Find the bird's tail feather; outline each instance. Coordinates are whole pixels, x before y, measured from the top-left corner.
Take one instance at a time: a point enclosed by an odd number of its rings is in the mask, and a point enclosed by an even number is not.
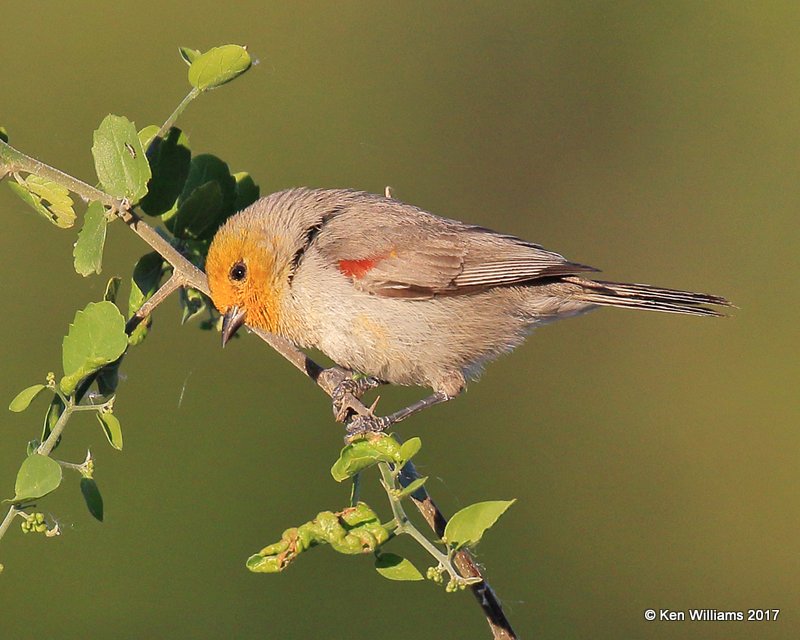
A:
[[[576,277],[566,277],[565,280],[581,287],[580,298],[594,304],[702,316],[724,316],[724,314],[702,305],[733,306],[723,297],[701,293],[662,288],[641,284],[594,281]]]

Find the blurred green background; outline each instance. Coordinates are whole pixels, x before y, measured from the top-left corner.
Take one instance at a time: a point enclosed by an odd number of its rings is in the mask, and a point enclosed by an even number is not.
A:
[[[400,198],[437,213],[511,232],[605,271],[605,277],[725,294],[740,307],[729,320],[714,320],[608,310],[543,328],[512,355],[499,360],[462,398],[405,423],[399,432],[424,438],[419,467],[446,513],[478,500],[516,497],[519,501],[482,543],[478,555],[519,633],[525,638],[788,638],[800,635],[798,332],[796,326],[800,188],[800,6],[786,2],[342,2],[125,2],[2,3],[0,120],[19,149],[92,182],[91,133],[107,113],[125,114],[140,126],[163,121],[188,89],[178,45],[203,49],[228,42],[245,43],[261,63],[235,83],[196,101],[180,121],[196,152],[212,152],[253,175],[265,193],[290,186],[346,186],[379,192],[389,183]],[[245,559],[289,526],[347,502],[347,490],[328,475],[343,436],[322,394],[253,336],[220,350],[218,335],[180,324],[176,301],[157,310],[155,330],[126,360],[116,408],[125,429],[125,452],[111,451],[93,420],[74,419],[58,455],[79,461],[91,445],[106,506],[106,523],[95,523],[82,505],[76,476],[40,506],[59,519],[65,535],[53,540],[21,535],[17,526],[0,542],[0,638],[369,638],[401,634],[415,638],[485,638],[485,624],[470,594],[450,595],[430,584],[387,582],[375,574],[369,560],[314,550],[281,576],[252,575],[244,567]],[[121,224],[111,227],[103,275],[83,280],[71,267],[75,233],[50,227],[2,187],[0,397],[7,399],[60,365],[60,343],[75,310],[100,297],[110,275],[126,276],[145,246]],[[23,415],[7,414],[0,430],[0,493],[10,496],[27,440],[38,434],[43,401]],[[778,622],[644,622],[643,610],[781,608]],[[421,390],[388,390],[380,402],[385,411],[420,395]],[[426,557],[400,544],[422,565]]]

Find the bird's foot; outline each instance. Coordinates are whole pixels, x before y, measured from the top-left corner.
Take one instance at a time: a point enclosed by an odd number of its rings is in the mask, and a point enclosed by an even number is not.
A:
[[[361,396],[368,391],[379,386],[381,382],[375,378],[367,376],[356,378],[347,378],[338,383],[331,394],[333,412],[336,422],[346,422],[349,417],[354,415],[358,417],[359,411],[363,406],[360,400]]]
[[[345,443],[349,443],[358,438],[370,434],[377,434],[382,433],[393,424],[393,420],[388,416],[362,415],[356,415],[346,424],[346,430]]]
[[[364,434],[384,432],[391,426],[431,406],[449,401],[452,397],[443,392],[437,392],[389,415],[380,417],[373,415],[377,400],[369,408],[367,412],[355,416],[347,422],[345,442],[349,443],[356,437]]]

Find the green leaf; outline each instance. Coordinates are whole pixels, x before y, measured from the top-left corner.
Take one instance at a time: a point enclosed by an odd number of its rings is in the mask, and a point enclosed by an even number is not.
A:
[[[179,53],[182,59],[190,66],[201,54],[200,50],[193,49],[186,47],[179,47]]]
[[[164,260],[158,253],[154,252],[143,255],[137,262],[133,271],[128,308],[128,318],[132,317],[136,312],[155,292],[158,288],[163,274]],[[146,336],[152,321],[149,316],[137,326],[129,337],[129,343],[134,346],[140,344]]]
[[[109,397],[115,394],[119,381],[119,368],[122,362],[118,359],[117,361],[100,369],[97,374],[96,380],[98,391],[102,396]]]
[[[277,573],[283,570],[283,567],[276,556],[269,556],[265,557],[259,554],[255,554],[250,556],[246,562],[247,569],[255,573]]]
[[[201,321],[198,326],[202,330],[207,331],[211,331],[220,332],[222,328],[223,317],[214,310],[213,309],[211,313],[212,317]]]
[[[9,138],[8,137],[7,131],[5,127],[0,126],[0,138],[3,142],[8,143]]]
[[[11,402],[8,409],[13,412],[21,412],[28,408],[33,399],[43,390],[47,387],[42,384],[35,384],[21,391]]]
[[[42,433],[41,441],[46,441],[51,433],[54,427],[64,410],[64,404],[56,394],[52,400],[45,416]],[[55,449],[60,442],[60,438],[59,438],[54,448]]]
[[[422,445],[420,437],[413,437],[401,444],[400,452],[400,456],[403,462],[404,463],[410,460],[418,453]]]
[[[203,91],[217,87],[232,80],[249,69],[252,63],[246,48],[238,45],[226,45],[219,47],[215,47],[192,59],[188,73],[188,79],[191,85],[197,89]]]
[[[127,348],[128,338],[125,332],[125,320],[115,305],[107,301],[88,304],[83,311],[78,311],[63,342],[62,353],[63,366],[65,374],[59,384],[63,394],[71,395],[75,390],[80,380],[119,358]]]
[[[161,128],[157,125],[147,125],[138,132],[138,137],[146,155],[150,155],[148,153],[149,147]]]
[[[226,204],[232,205],[235,199],[236,181],[231,174],[228,165],[218,157],[212,154],[200,154],[191,159],[188,175],[179,199],[179,205],[198,187],[212,181],[220,183],[221,190],[225,193]]]
[[[67,188],[55,182],[33,175],[28,175],[25,179],[17,178],[17,182],[8,182],[9,186],[15,194],[51,223],[61,228],[69,228],[73,226],[76,218],[72,199]]]
[[[62,478],[62,468],[58,463],[49,457],[38,454],[33,454],[24,460],[18,472],[15,484],[15,496],[12,501],[18,502],[40,498],[55,490],[60,485]]]
[[[103,521],[104,511],[103,504],[103,500],[98,487],[94,479],[83,477],[80,482],[80,489],[87,507],[91,515],[101,522]]]
[[[450,520],[446,526],[443,538],[448,545],[457,548],[477,545],[486,530],[493,526],[498,519],[516,500],[509,501],[488,501],[473,504],[458,511]]]
[[[188,137],[178,128],[172,127],[163,138],[156,139],[157,127],[150,133],[152,127],[147,127],[139,133],[144,148],[151,168],[152,176],[147,186],[149,192],[139,203],[142,210],[149,215],[154,216],[163,215],[173,208],[183,188],[189,174],[191,157]]]
[[[123,440],[121,426],[120,422],[113,413],[107,412],[99,412],[96,415],[110,444],[117,450],[122,450],[123,446]]]
[[[165,222],[167,226],[178,238],[195,240],[211,238],[222,223],[232,214],[236,196],[236,181],[231,175],[227,164],[212,154],[203,154],[192,158],[188,175],[181,194],[178,199],[178,211]]]
[[[208,251],[212,238],[207,238],[200,240],[184,240],[183,247],[184,254],[189,261],[196,265],[204,265]]]
[[[424,485],[428,478],[429,477],[422,477],[416,479],[410,483],[400,491],[397,495],[398,499],[402,499],[413,494]]]
[[[124,117],[109,115],[103,120],[98,129],[94,132],[92,152],[98,177],[104,190],[111,195],[121,198],[127,198],[134,203],[141,199],[147,192],[147,183],[151,176],[150,168],[134,124]]]
[[[121,282],[121,278],[114,276],[108,282],[104,291],[103,300],[115,303],[117,298]]]
[[[144,303],[157,291],[163,274],[164,260],[162,256],[156,252],[151,252],[140,257],[133,270],[131,288],[128,307],[129,317],[133,316]]]
[[[336,482],[341,482],[367,468],[381,462],[387,462],[396,463],[400,461],[400,448],[397,442],[389,436],[384,435],[374,439],[364,439],[353,442],[343,448],[338,459],[331,468],[331,473]]]
[[[180,291],[180,302],[182,309],[182,316],[181,323],[184,324],[202,313],[207,309],[206,297],[200,292],[194,289],[187,287],[183,287]]]
[[[28,441],[26,448],[26,455],[29,456],[33,455],[37,452],[38,448],[41,444],[41,440],[36,439]]]
[[[75,271],[84,277],[94,273],[100,274],[101,270],[104,245],[106,238],[106,229],[109,222],[105,214],[105,207],[98,200],[89,204],[86,211],[83,225],[73,249]]]
[[[392,553],[382,553],[376,557],[375,563],[375,567],[378,573],[389,580],[404,581],[417,581],[425,579],[415,566],[407,559]]]
[[[240,172],[233,174],[236,183],[236,192],[233,210],[235,212],[241,211],[257,200],[260,195],[260,188],[254,181],[250,174],[245,172]]]
[[[182,239],[196,239],[213,236],[224,217],[224,204],[220,182],[208,182],[195,189],[180,205],[175,216],[169,219],[175,236]]]

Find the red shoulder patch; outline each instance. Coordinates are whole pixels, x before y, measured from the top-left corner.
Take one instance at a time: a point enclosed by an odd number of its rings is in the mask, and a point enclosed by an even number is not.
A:
[[[353,260],[341,260],[338,262],[339,270],[346,276],[358,279],[362,278],[368,271],[372,269],[379,260],[379,258],[365,258],[367,259]]]

